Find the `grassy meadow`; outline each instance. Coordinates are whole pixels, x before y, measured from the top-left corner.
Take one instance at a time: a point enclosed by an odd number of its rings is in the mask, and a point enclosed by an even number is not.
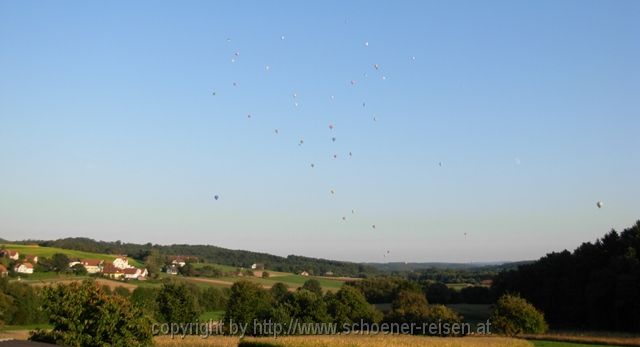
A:
[[[33,255],[41,257],[50,257],[57,253],[61,253],[66,255],[71,259],[75,258],[84,259],[99,259],[107,261],[112,261],[117,257],[113,255],[72,250],[52,247],[43,247],[36,245],[7,244],[1,244],[7,249],[17,251],[19,252],[21,256],[26,255]],[[129,263],[134,266],[139,267],[143,266],[143,264],[134,259],[129,258]]]

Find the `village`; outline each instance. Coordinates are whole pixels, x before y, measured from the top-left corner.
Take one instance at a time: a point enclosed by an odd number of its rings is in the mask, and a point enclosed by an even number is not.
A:
[[[68,258],[63,254],[54,254],[52,258],[59,256],[69,261],[65,261],[66,265],[60,266],[52,265],[53,261],[49,259],[41,259],[38,255],[22,254],[18,250],[0,249],[0,276],[4,277],[12,273],[17,276],[25,275],[28,276],[40,271],[43,272],[70,272],[78,274],[83,274],[101,276],[117,280],[145,280],[149,274],[146,268],[130,265],[127,255],[118,255],[111,261],[100,259],[86,259]],[[170,263],[165,266],[163,270],[170,275],[177,275],[180,268],[186,265],[187,257],[176,256],[170,258]],[[43,260],[49,264],[46,265],[41,264]]]

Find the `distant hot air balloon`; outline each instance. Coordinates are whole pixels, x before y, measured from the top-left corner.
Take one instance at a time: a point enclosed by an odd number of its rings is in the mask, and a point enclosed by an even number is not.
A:
[[[219,200],[219,196],[218,195],[214,195],[214,198],[216,201]]]
[[[328,126],[330,130],[333,130],[334,127],[333,124],[329,124]]]
[[[344,215],[342,218],[343,221],[346,221],[346,217]]]
[[[596,205],[597,205],[598,208],[602,208],[603,204],[601,201],[598,201]]]

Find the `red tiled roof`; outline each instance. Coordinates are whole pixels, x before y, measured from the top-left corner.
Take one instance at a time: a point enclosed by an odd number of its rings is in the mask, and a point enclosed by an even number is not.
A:
[[[111,264],[105,264],[103,269],[102,272],[106,274],[112,274],[123,273],[121,269],[117,268]]]
[[[26,266],[28,268],[33,268],[33,265],[31,263],[25,262],[24,263],[16,264],[15,268],[17,268],[21,266],[22,265]]]
[[[137,273],[139,269],[135,268],[127,268],[123,270],[124,274],[131,275],[133,275]]]
[[[8,272],[7,268],[3,265],[0,265],[0,273],[4,273]]]

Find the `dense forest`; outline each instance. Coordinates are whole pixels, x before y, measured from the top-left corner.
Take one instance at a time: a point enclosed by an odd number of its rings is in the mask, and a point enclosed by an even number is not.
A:
[[[267,269],[286,272],[296,272],[306,271],[314,275],[323,275],[330,271],[335,276],[342,276],[363,277],[376,274],[377,270],[371,266],[355,263],[314,258],[292,255],[283,257],[262,253],[240,250],[234,250],[208,245],[156,245],[149,243],[144,244],[124,243],[120,241],[111,242],[94,240],[87,238],[66,238],[50,241],[24,241],[20,243],[35,243],[41,246],[54,247],[91,252],[113,254],[125,254],[135,259],[142,261],[150,255],[152,250],[157,250],[164,255],[180,255],[197,257],[201,261],[239,267],[247,267],[254,263],[263,263]]]
[[[542,310],[552,327],[559,328],[612,330],[640,332],[640,220],[634,226],[619,233],[613,230],[594,243],[584,243],[573,252],[566,251],[549,254],[534,263],[521,266],[516,270],[502,272],[495,279],[493,289],[498,293],[512,292],[518,293]]]

